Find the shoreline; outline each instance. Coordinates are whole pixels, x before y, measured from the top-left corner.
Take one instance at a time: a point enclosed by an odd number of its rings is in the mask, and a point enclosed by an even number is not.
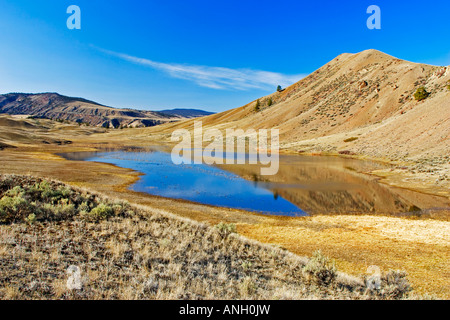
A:
[[[449,261],[449,244],[440,244],[434,235],[428,236],[432,230],[439,232],[449,229],[448,221],[424,218],[402,217],[378,215],[322,215],[302,217],[290,217],[270,216],[234,209],[216,207],[152,196],[148,194],[135,192],[127,188],[141,177],[138,172],[108,164],[83,161],[70,161],[53,154],[64,151],[93,150],[92,146],[82,148],[78,145],[44,151],[18,149],[0,152],[2,159],[0,169],[2,173],[25,174],[55,179],[76,187],[80,187],[97,192],[113,199],[122,199],[134,204],[171,213],[184,218],[211,225],[216,225],[222,222],[235,224],[239,234],[264,243],[282,247],[299,256],[311,256],[314,251],[320,250],[330,257],[334,258],[339,269],[348,274],[355,275],[364,273],[369,265],[378,265],[384,270],[397,269],[407,271],[418,293],[431,293],[443,298],[450,298],[450,289],[450,280],[445,276],[450,270],[443,261]],[[405,255],[409,257],[406,261]]]
[[[352,155],[346,155],[337,153],[321,152],[303,152],[299,153],[289,149],[281,149],[279,155],[296,155],[308,157],[329,157],[345,159],[349,159],[379,163],[387,166],[391,166],[393,168],[380,170],[366,171],[357,171],[358,173],[367,175],[378,178],[378,182],[382,183],[388,186],[407,190],[420,193],[426,195],[431,195],[444,198],[450,200],[450,189],[443,186],[436,186],[425,188],[418,183],[407,185],[398,182],[400,181],[406,172],[401,171],[394,171],[399,167],[403,167],[416,165],[418,164],[410,161],[392,161],[384,158],[372,157],[365,155],[360,155],[356,154]],[[120,145],[115,148],[117,150],[123,150],[141,148],[145,149],[150,147],[157,146],[168,148],[168,145],[160,142],[152,141],[152,145],[142,146]],[[94,146],[94,150],[90,149],[85,151],[97,151],[100,152],[105,149],[111,149],[111,146],[104,148],[100,146]],[[421,178],[419,174],[412,175],[418,179]],[[168,143],[174,145],[176,143]],[[388,179],[390,178],[394,180],[394,181]]]
[[[450,189],[446,189],[438,186],[428,187],[424,188],[420,182],[403,181],[404,177],[404,172],[400,172],[395,168],[401,165],[411,165],[414,163],[400,162],[394,162],[387,159],[370,157],[365,155],[344,155],[335,153],[317,152],[305,152],[299,153],[289,149],[280,149],[280,155],[289,155],[293,156],[297,155],[307,157],[329,157],[373,162],[393,167],[390,169],[386,169],[371,171],[365,171],[357,170],[358,173],[376,178],[377,182],[385,185],[389,187],[396,188],[410,192],[415,192],[425,195],[435,196],[445,200],[450,200]],[[113,140],[105,142],[106,138],[99,141],[88,142],[84,139],[74,139],[73,144],[62,146],[56,146],[46,151],[42,151],[41,147],[37,145],[25,146],[18,146],[13,149],[5,149],[1,152],[29,152],[41,154],[47,154],[51,157],[56,157],[62,160],[66,159],[60,155],[64,153],[81,152],[97,152],[117,150],[133,150],[146,149],[154,146],[156,147],[169,148],[176,143],[166,143],[150,139],[145,146],[141,141],[133,145],[129,143],[119,143]],[[128,183],[127,187],[131,186],[138,180]],[[177,199],[177,201],[186,201],[181,199]],[[416,173],[416,178],[420,179]],[[132,131],[137,129],[128,129]],[[132,173],[135,170],[130,169]],[[135,175],[131,173],[130,177]],[[127,188],[121,188],[122,191]]]
[[[248,238],[269,244],[282,247],[300,256],[309,256],[316,250],[321,250],[329,256],[335,259],[340,270],[353,275],[364,273],[369,265],[379,265],[383,270],[400,269],[407,271],[411,276],[411,281],[419,293],[431,293],[444,298],[450,298],[450,280],[444,276],[450,271],[442,262],[450,259],[448,246],[426,244],[424,237],[429,231],[436,229],[438,233],[448,228],[448,219],[421,217],[400,217],[389,215],[322,215],[303,217],[290,217],[268,216],[246,211],[209,206],[180,200],[174,200],[131,191],[127,189],[141,177],[139,172],[115,166],[111,164],[64,160],[58,153],[87,151],[98,151],[102,149],[140,147],[155,145],[170,147],[170,144],[155,140],[161,137],[148,135],[145,141],[141,138],[117,140],[109,134],[96,134],[90,137],[82,136],[71,136],[64,132],[63,137],[72,141],[71,145],[45,145],[46,150],[37,142],[28,145],[18,144],[16,149],[7,148],[0,151],[0,169],[1,173],[25,174],[56,179],[74,186],[86,188],[112,198],[117,198],[158,210],[163,210],[179,216],[214,226],[220,222],[236,224],[238,233]],[[398,238],[395,232],[398,228],[399,236],[415,229],[418,235],[411,235],[408,239]],[[332,155],[320,153],[313,156],[336,156],[347,159],[351,156]],[[123,129],[138,134],[142,129]],[[417,192],[413,184],[404,189]],[[375,161],[366,156],[356,160]],[[282,152],[288,154],[293,152]]]

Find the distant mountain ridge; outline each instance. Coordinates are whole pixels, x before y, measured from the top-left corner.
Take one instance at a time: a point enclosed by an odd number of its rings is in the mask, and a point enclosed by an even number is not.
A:
[[[181,116],[187,118],[194,118],[206,116],[214,114],[213,112],[203,111],[205,110],[193,109],[182,109],[179,108],[175,109],[158,111],[156,112],[160,113],[173,116]]]
[[[94,126],[99,126],[115,128],[124,127],[148,127],[170,122],[199,117],[212,114],[212,113],[200,110],[190,109],[180,109],[157,111],[138,110],[130,109],[124,109],[109,107],[83,98],[69,97],[61,95],[57,93],[42,93],[38,94],[18,93],[9,93],[0,95],[0,113],[4,113],[14,115],[28,115],[34,117],[70,121],[87,124]]]

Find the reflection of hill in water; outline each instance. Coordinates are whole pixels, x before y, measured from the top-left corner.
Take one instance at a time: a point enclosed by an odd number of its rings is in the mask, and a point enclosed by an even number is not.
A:
[[[347,159],[319,157],[315,158],[297,157],[280,157],[280,166],[278,174],[274,176],[260,176],[260,167],[247,165],[231,165],[222,167],[258,184],[263,184],[274,193],[274,197],[280,196],[296,205],[305,211],[312,214],[327,213],[397,213],[406,212],[416,208],[449,207],[449,201],[443,198],[391,187],[377,182],[375,178],[358,172],[372,170],[380,167],[380,164]]]

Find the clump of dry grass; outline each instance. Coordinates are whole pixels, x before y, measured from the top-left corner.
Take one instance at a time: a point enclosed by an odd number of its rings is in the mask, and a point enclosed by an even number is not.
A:
[[[231,234],[236,233],[236,225],[234,224],[228,224],[221,222],[215,226],[218,231],[222,236],[224,238],[225,238]]]
[[[410,284],[407,278],[407,274],[404,272],[392,270],[383,275],[381,278],[381,287],[379,292],[383,298],[390,299],[400,299],[408,296],[409,292],[413,290],[412,289]]]
[[[211,227],[161,211],[138,206],[129,206],[127,214],[108,213],[106,218],[94,221],[84,218],[79,209],[65,219],[37,219],[33,224],[17,219],[0,226],[0,299],[350,299],[395,299],[409,297],[405,286],[400,286],[404,278],[391,275],[386,280],[385,291],[367,290],[362,278],[356,280],[336,274],[334,269],[329,269],[327,259],[317,254],[310,260],[295,255],[285,250],[246,239],[236,234],[232,225],[221,224],[217,227]],[[1,177],[1,181],[7,179],[12,191],[19,183],[21,187],[34,184],[35,178],[16,176]],[[80,289],[71,289],[66,285],[70,279],[69,270],[79,270]],[[109,200],[90,193],[95,198],[100,217]],[[85,192],[66,186],[73,196],[80,195]],[[322,280],[311,283],[311,275]],[[51,186],[58,188],[59,183],[49,182]],[[324,276],[323,267],[330,272]],[[3,188],[2,194],[9,192]]]
[[[316,251],[313,256],[303,269],[303,273],[306,279],[309,283],[313,283],[320,286],[328,286],[335,282],[337,275],[337,270],[335,264],[326,257],[322,255],[321,251]]]

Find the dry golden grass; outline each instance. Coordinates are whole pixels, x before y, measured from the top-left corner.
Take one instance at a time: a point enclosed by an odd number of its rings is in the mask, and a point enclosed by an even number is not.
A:
[[[232,232],[234,228],[224,225],[220,228],[208,226],[161,211],[142,206],[131,207],[132,212],[124,216],[115,216],[95,222],[86,221],[80,213],[55,222],[51,217],[31,223],[0,224],[0,299],[221,299],[392,299],[417,297],[409,294],[402,278],[392,281],[387,276],[382,278],[382,288],[379,292],[367,289],[362,278],[354,279],[317,264],[311,270],[319,274],[313,276],[314,282],[304,271],[308,261],[285,250],[246,239]],[[80,271],[81,288],[69,288],[66,284],[70,278],[69,270],[73,266]],[[9,186],[11,179],[23,186],[28,177],[7,177]],[[322,271],[331,276],[332,281],[323,282],[321,277]],[[96,200],[112,202],[97,195]],[[34,185],[35,180],[30,177],[28,185]],[[80,197],[84,191],[78,190]]]
[[[450,299],[449,228],[448,216],[437,216],[444,221],[370,216],[319,216],[303,218],[268,217],[243,211],[208,206],[150,196],[128,190],[128,186],[139,178],[138,173],[111,165],[63,160],[54,153],[126,146],[144,146],[167,143],[174,128],[192,128],[192,121],[145,129],[109,130],[56,123],[45,120],[10,120],[3,117],[0,127],[0,172],[32,175],[57,179],[75,186],[89,188],[111,197],[123,198],[134,204],[143,205],[155,215],[170,213],[210,225],[222,222],[237,224],[239,233],[262,242],[279,245],[295,253],[308,256],[318,249],[336,259],[339,269],[352,274],[365,273],[369,265],[379,265],[383,270],[398,269],[407,271],[414,287],[421,293],[425,292]],[[228,127],[255,128],[281,127],[281,146],[289,152],[336,154],[343,150],[357,153],[356,157],[383,160],[407,168],[374,172],[388,184],[449,197],[449,95],[444,86],[450,77],[449,68],[441,78],[436,73],[441,68],[408,63],[371,50],[355,55],[343,54],[328,65],[283,92],[271,95],[274,105],[257,113],[252,112],[253,104],[202,119],[205,126],[223,129]],[[85,261],[84,273],[101,289],[86,292],[80,297],[111,298],[159,298],[214,297],[229,276],[230,266],[206,261],[199,268],[211,282],[180,278],[179,273],[186,267],[182,261],[189,261],[196,267],[203,256],[201,238],[214,236],[194,223],[194,233],[177,234],[178,243],[151,221],[136,221],[129,219],[91,224],[76,222],[27,227],[20,225],[1,227],[2,237],[8,240],[0,246],[1,262],[8,261],[8,271],[13,263],[10,256],[13,251],[19,261],[14,270],[31,281],[18,289],[13,283],[2,287],[2,298],[22,298],[25,292],[37,292],[35,297],[74,298],[79,297],[64,291],[63,268],[76,261]],[[260,284],[254,273],[248,274],[246,259],[234,266],[241,277],[223,290],[225,297],[272,297],[293,298],[322,296],[296,285],[289,277],[263,269],[276,278]],[[146,265],[126,265],[118,272],[117,266],[130,250],[147,262],[155,256],[168,262],[160,272]],[[435,90],[430,98],[421,103],[410,100],[418,81]],[[173,260],[172,248],[183,250],[191,243],[198,247],[183,259]],[[61,249],[54,241],[69,238],[67,259],[61,264]],[[192,223],[175,219],[166,227],[169,231]],[[152,279],[156,273],[169,277],[160,283]],[[184,290],[188,285],[194,296],[184,296]],[[141,228],[155,236],[138,235]],[[31,261],[35,268],[29,270],[24,261]],[[97,256],[96,249],[100,244],[103,255]],[[9,241],[19,242],[12,251]],[[359,137],[354,142],[343,142],[351,137]],[[230,253],[223,248],[213,254]],[[365,80],[368,86],[360,86],[361,80]],[[97,269],[88,264],[100,263]],[[237,254],[244,254],[238,245]]]
[[[370,265],[378,265],[382,270],[395,269],[405,270],[417,291],[423,293],[432,293],[444,298],[450,298],[450,268],[448,264],[450,260],[450,223],[446,221],[412,220],[401,218],[369,216],[316,216],[283,221],[267,219],[266,223],[254,224],[238,224],[238,232],[248,237],[267,243],[277,244],[290,251],[302,255],[310,255],[319,248],[326,254],[336,258],[339,269],[350,274],[364,273]]]
[[[144,205],[158,210],[161,208],[176,215],[212,225],[224,222],[237,224],[239,233],[262,242],[281,245],[292,252],[302,255],[310,255],[316,250],[320,249],[326,254],[336,259],[340,270],[354,275],[365,273],[369,265],[378,264],[383,270],[398,269],[408,272],[410,280],[418,292],[432,294],[445,298],[449,298],[450,272],[444,261],[449,261],[449,249],[444,230],[448,230],[448,221],[441,225],[432,220],[413,220],[405,218],[365,216],[326,216],[303,218],[270,217],[232,209],[220,208],[150,196],[128,190],[128,186],[139,178],[139,174],[131,170],[116,167],[112,165],[88,162],[69,161],[35,150],[31,153],[19,148],[19,150],[3,150],[1,154],[0,171],[19,174],[26,173],[60,180],[76,186],[98,191],[108,196],[125,199],[132,203]],[[62,151],[80,150],[75,146],[57,147]]]
[[[368,265],[377,264],[384,270],[395,269],[406,270],[413,285],[419,292],[425,292],[445,298],[449,297],[450,273],[446,263],[449,259],[447,239],[444,230],[448,230],[448,224],[436,224],[431,220],[413,220],[405,218],[362,216],[325,216],[293,219],[278,217],[269,217],[232,209],[220,208],[156,197],[128,190],[129,185],[139,179],[139,173],[107,164],[73,161],[68,161],[54,154],[61,152],[90,151],[100,147],[112,147],[148,144],[150,140],[156,143],[158,139],[171,137],[164,134],[147,137],[148,129],[131,129],[123,130],[121,139],[116,133],[95,134],[88,138],[93,132],[86,132],[72,126],[64,125],[50,132],[43,130],[32,134],[33,139],[30,143],[24,142],[17,143],[18,149],[7,148],[0,151],[0,173],[26,174],[60,180],[75,186],[97,191],[110,197],[124,199],[133,204],[144,205],[152,210],[160,210],[210,225],[214,225],[222,222],[238,224],[238,232],[247,237],[271,244],[278,244],[295,253],[308,256],[318,249],[336,259],[338,265],[341,270],[354,275],[365,273]],[[41,137],[46,135],[55,139],[62,137],[75,142],[70,145],[43,145],[39,143]],[[142,255],[148,257],[149,245],[142,244]],[[276,292],[286,292],[286,296],[296,296],[287,289],[283,291],[279,287]],[[0,256],[7,254],[9,249],[0,246]],[[54,249],[49,255],[54,261],[58,254]],[[221,269],[217,272],[223,278],[225,272]],[[37,254],[34,259],[43,259]],[[100,229],[101,234],[109,231]],[[448,220],[448,216],[438,218]],[[162,240],[162,247],[166,240]]]

